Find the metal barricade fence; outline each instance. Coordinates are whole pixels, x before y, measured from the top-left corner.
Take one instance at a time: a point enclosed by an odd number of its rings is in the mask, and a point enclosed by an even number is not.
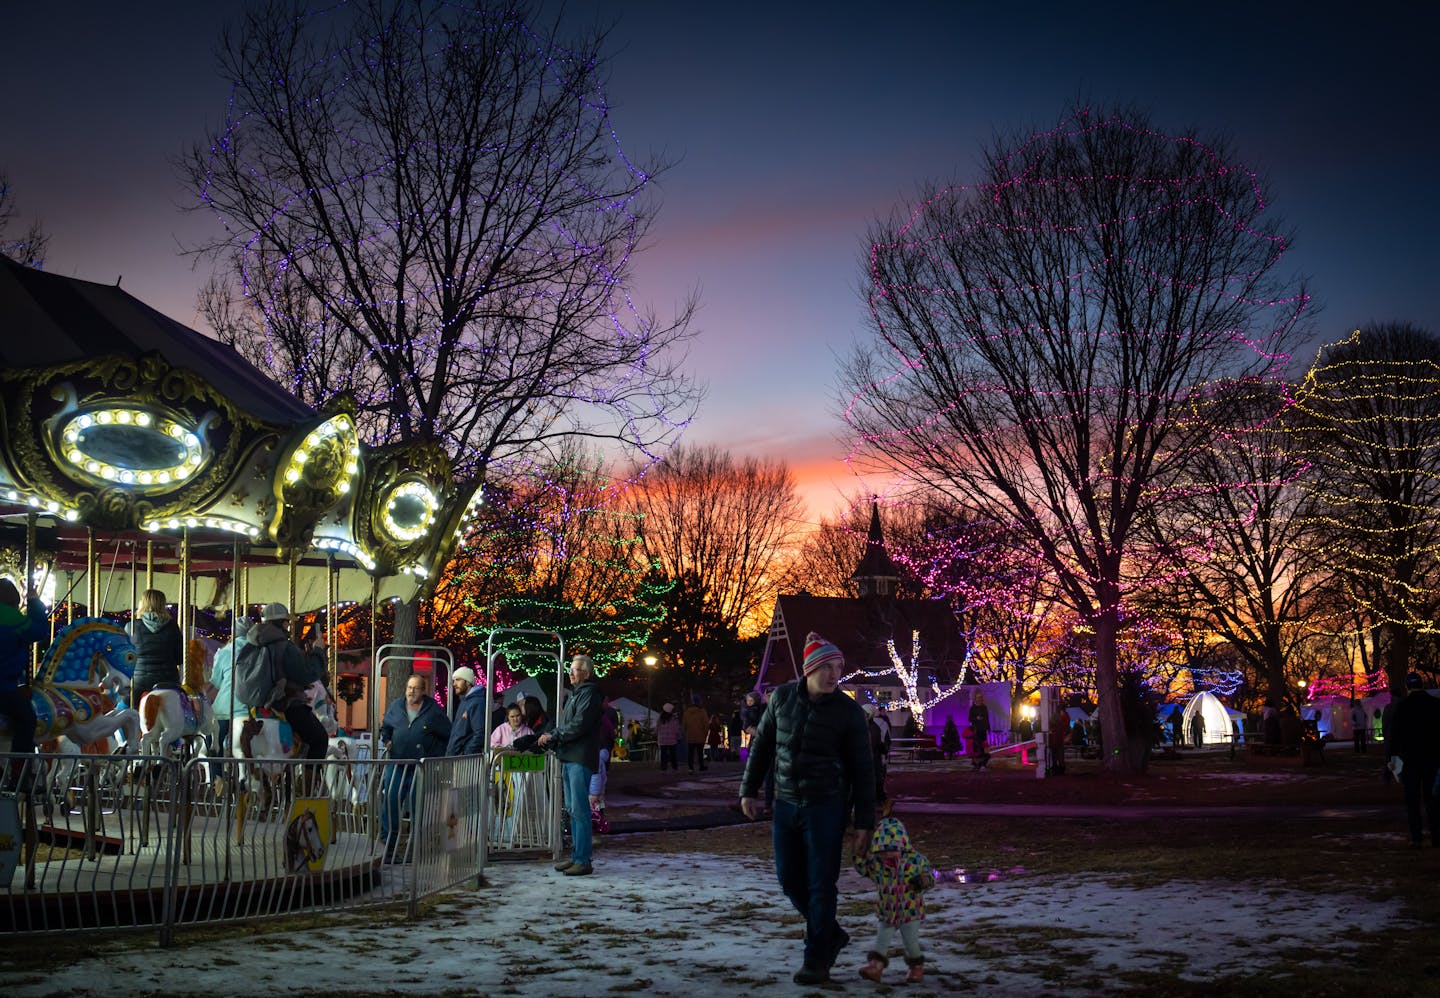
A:
[[[480,852],[482,845],[481,823],[487,784],[484,755],[423,759],[418,768],[415,792],[408,821],[409,872],[412,878],[410,909],[414,915],[419,900],[467,882],[478,882],[481,873]]]
[[[274,914],[405,904],[413,915],[420,899],[480,877],[483,802],[491,784],[485,756],[417,761],[332,758],[324,760],[196,758],[182,764],[172,759],[116,755],[0,755],[0,774],[8,778],[0,797],[0,934],[119,928],[154,928],[168,945],[176,927]],[[381,837],[382,810],[393,805],[389,849]]]
[[[0,932],[54,932],[93,928],[165,925],[174,893],[169,888],[178,811],[179,766],[174,761],[152,757],[64,754],[48,755],[0,755],[5,792],[0,794]]]
[[[505,749],[491,752],[488,765],[490,795],[488,804],[487,855],[492,857],[529,852],[556,852],[560,830],[556,818],[560,802],[556,799],[559,789],[559,763],[552,754],[527,753]]]

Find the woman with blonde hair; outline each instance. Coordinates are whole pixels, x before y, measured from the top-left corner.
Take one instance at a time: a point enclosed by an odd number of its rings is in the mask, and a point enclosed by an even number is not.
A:
[[[136,705],[145,693],[162,684],[175,688],[180,688],[180,668],[184,658],[183,638],[177,623],[167,607],[165,594],[159,590],[149,589],[142,593],[138,610],[129,627],[130,636],[136,648],[137,662],[132,682],[131,702]]]

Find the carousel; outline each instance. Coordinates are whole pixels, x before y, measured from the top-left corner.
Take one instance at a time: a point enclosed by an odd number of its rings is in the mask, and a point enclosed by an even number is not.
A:
[[[115,753],[182,751],[212,722],[201,692],[204,656],[239,622],[274,601],[328,629],[345,618],[369,621],[369,638],[351,639],[353,655],[328,645],[330,691],[340,678],[375,691],[378,659],[404,657],[405,649],[375,652],[377,610],[385,600],[425,597],[481,497],[478,485],[456,486],[447,456],[435,445],[368,446],[358,437],[354,407],[343,399],[319,411],[299,402],[231,348],[179,324],[116,287],[53,275],[0,259],[0,574],[51,609],[51,637],[38,643],[29,663],[39,743],[67,737],[81,760]],[[17,896],[64,892],[65,883],[37,884],[35,843],[46,838],[38,805],[80,812],[86,856],[143,848],[164,822],[164,813],[144,808],[146,831],[118,836],[101,832],[102,813],[129,794],[163,799],[154,786],[140,788],[132,771],[69,779],[65,800],[42,794],[28,780],[0,795],[0,885],[9,884],[10,922],[22,930],[44,915],[18,909]],[[133,617],[144,589],[166,592],[188,647],[186,689],[174,692],[178,713],[158,711],[148,723],[127,700],[135,658],[122,625]],[[244,826],[244,801],[228,803],[242,812],[169,813],[176,822],[208,820]],[[236,858],[206,856],[217,877],[234,876]],[[162,736],[136,739],[137,727],[164,725]],[[374,733],[374,696],[367,697],[364,730]],[[369,866],[370,850],[356,849],[356,866]]]

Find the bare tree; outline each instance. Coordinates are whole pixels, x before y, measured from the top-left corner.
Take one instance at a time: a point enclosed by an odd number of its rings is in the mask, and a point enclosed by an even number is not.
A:
[[[276,0],[250,8],[219,46],[220,69],[235,82],[224,126],[190,151],[180,166],[198,207],[215,212],[227,231],[206,248],[229,257],[233,279],[262,321],[291,384],[326,398],[335,386],[317,387],[299,368],[304,354],[292,347],[314,334],[338,343],[321,368],[328,376],[355,358],[358,383],[342,382],[359,399],[364,430],[376,442],[440,442],[461,477],[478,479],[499,461],[538,461],[567,437],[610,442],[654,460],[688,419],[699,393],[680,368],[694,301],[667,323],[636,309],[627,293],[632,254],[653,218],[650,184],[663,165],[638,165],[619,147],[603,93],[605,34],[597,30],[568,44],[556,26],[540,27],[525,3],[366,0],[316,7]],[[408,641],[414,615],[397,615],[397,641]]]
[[[1433,634],[1440,605],[1440,337],[1406,322],[1370,326],[1323,350],[1296,393],[1301,454],[1315,465],[1307,484],[1317,505],[1313,528],[1322,533],[1343,593],[1338,602],[1364,608],[1370,627],[1378,628],[1379,644],[1391,690],[1400,693],[1418,635]]]
[[[793,543],[803,510],[792,472],[781,462],[748,458],[737,463],[729,454],[713,446],[692,448],[680,445],[650,470],[631,492],[629,508],[642,517],[637,523],[639,556],[647,566],[674,580],[691,571],[720,620],[743,635],[761,629],[781,583],[784,558]]]
[[[32,221],[20,231],[13,230],[20,216],[12,186],[6,174],[0,171],[0,254],[24,265],[43,269],[49,238],[38,221]]]
[[[986,152],[980,185],[925,189],[914,207],[872,229],[866,275],[875,341],[856,351],[843,376],[854,401],[846,411],[860,454],[885,471],[903,475],[920,491],[937,491],[981,518],[1019,525],[1051,568],[1057,584],[1093,631],[1100,718],[1108,737],[1125,730],[1116,663],[1116,638],[1125,591],[1148,567],[1132,559],[1132,536],[1140,509],[1176,499],[1179,476],[1214,433],[1213,408],[1195,404],[1218,383],[1265,377],[1279,365],[1277,345],[1293,328],[1307,298],[1272,275],[1288,240],[1267,219],[1262,184],[1217,141],[1203,144],[1192,134],[1167,137],[1136,111],[1093,112],[1081,107],[1047,133],[997,142]],[[1106,767],[1121,772],[1144,764],[1118,752],[1107,755]]]
[[[1266,696],[1278,705],[1291,696],[1287,664],[1298,646],[1314,634],[1317,591],[1327,580],[1309,525],[1309,494],[1302,482],[1311,466],[1296,450],[1285,413],[1289,389],[1284,384],[1251,382],[1232,386],[1213,402],[1234,412],[1208,444],[1199,450],[1188,474],[1190,486],[1188,501],[1157,508],[1145,519],[1154,545],[1173,567],[1166,584],[1153,590],[1155,616],[1175,618],[1186,631],[1196,630],[1227,640],[1262,681]]]

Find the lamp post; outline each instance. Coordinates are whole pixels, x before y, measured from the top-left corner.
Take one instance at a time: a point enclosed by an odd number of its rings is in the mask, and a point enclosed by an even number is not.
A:
[[[646,654],[643,659],[648,671],[647,698],[647,727],[653,728],[652,714],[653,700],[653,683],[657,658],[654,654]]]

